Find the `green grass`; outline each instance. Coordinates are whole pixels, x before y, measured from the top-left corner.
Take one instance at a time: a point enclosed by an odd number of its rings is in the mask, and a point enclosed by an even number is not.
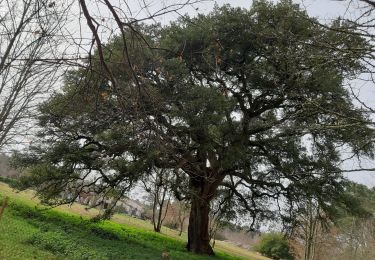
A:
[[[14,216],[7,211],[0,221],[0,258],[3,259],[52,259],[53,255],[52,253],[34,246],[33,244],[26,243],[27,239],[39,232],[38,228],[26,222],[25,219]]]
[[[10,196],[11,200],[0,222],[0,259],[161,259],[162,252],[167,252],[174,259],[267,259],[250,252],[243,252],[238,248],[222,243],[220,249],[216,251],[216,257],[199,256],[190,253],[185,250],[185,237],[178,237],[170,230],[165,230],[167,234],[159,234],[152,231],[149,227],[149,223],[120,215],[116,215],[113,221],[92,222],[89,217],[98,212],[86,212],[80,204],[72,207],[62,207],[52,210],[43,210],[31,196],[31,192],[25,193],[16,193],[4,184],[0,184],[0,196]],[[228,255],[230,254],[237,255],[237,257]]]

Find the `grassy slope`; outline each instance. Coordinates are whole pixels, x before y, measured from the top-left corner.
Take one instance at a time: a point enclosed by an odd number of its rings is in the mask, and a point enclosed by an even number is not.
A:
[[[153,233],[151,224],[145,221],[118,214],[114,216],[112,221],[107,221],[100,223],[92,223],[86,218],[97,215],[98,211],[94,209],[86,210],[82,205],[62,206],[53,210],[41,212],[35,209],[37,202],[31,191],[16,193],[9,188],[6,184],[0,183],[0,195],[10,197],[12,202],[0,222],[0,259],[79,259],[160,259],[162,252],[167,251],[175,259],[252,259],[256,260],[267,259],[254,253],[223,242],[218,241],[215,248],[218,256],[214,258],[202,257],[187,253],[184,248],[186,233],[180,238],[176,231],[166,228],[162,230],[162,234]]]
[[[17,218],[6,212],[5,216],[1,219],[0,226],[0,259],[52,259],[53,254],[45,250],[38,248],[31,244],[24,243],[29,237],[38,232],[38,228],[33,226],[29,224],[23,219]]]

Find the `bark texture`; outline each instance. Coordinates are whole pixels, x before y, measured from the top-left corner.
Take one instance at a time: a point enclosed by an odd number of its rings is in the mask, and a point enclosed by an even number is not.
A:
[[[208,232],[209,222],[209,212],[210,206],[208,201],[198,197],[192,199],[190,215],[189,219],[188,238],[188,242],[187,246],[188,250],[195,253],[200,254],[214,255],[213,249],[210,244],[209,231]]]
[[[222,182],[223,176],[221,176],[217,173],[207,172],[207,174],[191,177],[190,181],[191,203],[191,207],[189,219],[188,236],[188,240],[187,249],[192,252],[199,254],[214,255],[214,252],[210,244],[209,227],[209,222],[210,202],[215,196],[218,185]]]

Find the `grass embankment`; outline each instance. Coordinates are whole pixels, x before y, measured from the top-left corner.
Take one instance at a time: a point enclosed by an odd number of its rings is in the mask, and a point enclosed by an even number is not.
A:
[[[6,184],[0,183],[0,197],[7,196],[11,197],[9,205],[0,221],[0,259],[161,259],[162,253],[166,252],[174,259],[267,259],[256,254],[222,242],[217,245],[217,257],[202,257],[187,252],[184,247],[186,236],[178,237],[176,231],[165,228],[162,235],[151,231],[152,227],[148,222],[121,215],[115,215],[112,221],[105,221],[97,223],[90,221],[89,217],[94,216],[98,213],[95,209],[87,210],[81,205],[75,203],[72,207],[64,206],[51,210],[44,210],[39,206],[31,191],[18,193],[13,192]]]

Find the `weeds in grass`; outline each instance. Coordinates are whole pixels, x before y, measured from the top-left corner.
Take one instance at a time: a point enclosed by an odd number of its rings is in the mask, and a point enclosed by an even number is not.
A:
[[[8,206],[8,203],[9,197],[5,197],[2,202],[1,204],[2,204],[1,208],[0,209],[0,221],[1,219],[6,207]]]

